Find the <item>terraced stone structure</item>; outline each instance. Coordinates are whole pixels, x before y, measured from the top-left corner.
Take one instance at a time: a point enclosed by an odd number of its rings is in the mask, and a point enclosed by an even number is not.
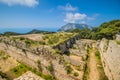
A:
[[[106,75],[108,76],[109,80],[120,80],[120,45],[118,44],[117,44],[116,40],[109,40],[109,41],[105,39],[101,40],[101,41],[99,45],[99,50],[101,54],[102,61]],[[119,40],[120,35],[118,35],[117,34],[116,39]]]
[[[75,78],[73,75],[69,76],[66,71],[64,65],[65,64],[59,64],[59,61],[61,57],[61,54],[57,54],[57,57],[55,54],[55,49],[61,50],[59,51],[62,53],[63,53],[67,51],[72,47],[75,42],[76,44],[76,40],[80,38],[79,37],[79,36],[75,35],[67,37],[67,39],[63,40],[63,42],[58,43],[60,44],[54,45],[47,45],[47,43],[43,45],[44,44],[40,45],[32,45],[28,43],[34,43],[34,42],[30,40],[31,41],[26,43],[25,41],[29,39],[19,38],[15,39],[12,37],[11,36],[9,37],[4,36],[0,37],[0,50],[4,51],[5,52],[9,54],[7,55],[9,55],[18,61],[23,63],[29,66],[38,70],[39,70],[39,65],[42,67],[42,73],[47,75],[51,75],[55,77],[56,79],[65,80],[78,80],[78,78]],[[48,66],[49,68],[52,64],[53,70],[54,71],[49,70]],[[42,62],[41,63],[41,66],[39,63],[38,65],[38,61]],[[57,47],[59,46],[60,48]]]

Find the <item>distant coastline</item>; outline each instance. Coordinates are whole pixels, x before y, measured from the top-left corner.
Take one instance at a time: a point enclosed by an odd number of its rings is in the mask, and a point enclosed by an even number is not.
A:
[[[42,28],[38,27],[40,28],[0,28],[0,33],[9,32],[13,32],[22,33],[26,33],[34,29],[45,31],[48,31],[57,32],[58,28]]]

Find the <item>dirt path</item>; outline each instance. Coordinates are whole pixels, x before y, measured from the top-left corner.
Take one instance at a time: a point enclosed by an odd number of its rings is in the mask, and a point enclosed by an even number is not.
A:
[[[96,64],[97,66],[96,62],[95,51],[95,45],[93,45],[93,49],[90,51],[90,55],[89,68],[90,69],[89,73],[88,80],[99,80],[99,74],[97,68]]]

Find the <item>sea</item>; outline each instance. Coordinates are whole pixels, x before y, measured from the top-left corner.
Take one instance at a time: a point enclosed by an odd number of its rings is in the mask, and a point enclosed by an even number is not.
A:
[[[54,28],[50,27],[46,28],[45,26],[44,28],[42,27],[43,28],[39,27],[37,28],[0,28],[0,33],[9,32],[24,33],[26,33],[32,31],[34,29],[38,30],[47,31],[57,32],[58,28]]]

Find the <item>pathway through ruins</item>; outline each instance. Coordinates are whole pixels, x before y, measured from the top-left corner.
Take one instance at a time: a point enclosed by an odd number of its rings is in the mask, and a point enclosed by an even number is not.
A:
[[[97,68],[97,64],[95,54],[95,44],[93,44],[93,47],[91,51],[90,52],[90,60],[88,66],[89,64],[89,69],[90,69],[89,73],[88,80],[99,80],[99,74]]]

